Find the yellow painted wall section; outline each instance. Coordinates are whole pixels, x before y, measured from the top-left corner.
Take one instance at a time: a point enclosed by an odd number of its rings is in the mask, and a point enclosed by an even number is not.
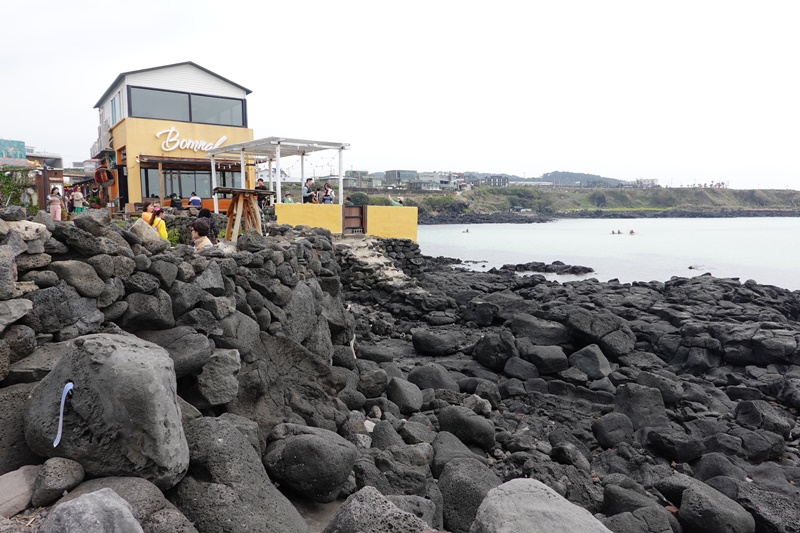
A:
[[[368,206],[367,211],[367,224],[366,233],[371,236],[386,238],[399,238],[410,239],[416,242],[417,237],[418,212],[416,207],[374,206]]]
[[[275,210],[278,224],[286,224],[294,226],[304,225],[326,229],[334,233],[342,233],[342,216],[341,205],[335,204],[286,204],[280,203],[275,205]]]

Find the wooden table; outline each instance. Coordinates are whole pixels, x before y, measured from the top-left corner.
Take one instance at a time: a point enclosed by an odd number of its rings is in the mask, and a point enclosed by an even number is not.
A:
[[[226,230],[225,239],[236,243],[243,224],[244,231],[255,230],[262,236],[261,212],[258,206],[259,198],[275,196],[274,191],[221,187],[217,187],[212,191],[216,194],[231,194],[230,206],[227,211],[227,217],[228,221]]]

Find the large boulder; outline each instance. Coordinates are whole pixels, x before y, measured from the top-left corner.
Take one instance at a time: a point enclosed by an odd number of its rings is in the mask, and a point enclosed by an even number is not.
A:
[[[426,523],[412,514],[401,510],[389,501],[375,487],[367,486],[350,496],[341,506],[322,533],[349,533],[353,532],[368,533],[383,533],[389,531],[396,533],[423,533],[430,530]]]
[[[423,394],[417,385],[401,378],[393,377],[389,382],[386,393],[388,399],[398,405],[398,407],[403,414],[410,415],[420,410],[423,403]]]
[[[48,268],[53,271],[68,284],[76,289],[81,296],[93,298],[100,296],[104,289],[105,285],[91,265],[85,262],[73,260],[52,262]]]
[[[180,511],[191,520],[200,532],[214,531],[230,533],[308,533],[308,526],[286,497],[273,486],[261,462],[260,457],[243,433],[230,423],[220,418],[203,417],[187,423],[186,433],[191,455],[191,472],[196,474],[186,476],[174,489],[173,501]]]
[[[489,491],[501,484],[501,480],[495,475],[489,467],[474,459],[454,459],[446,465],[439,479],[439,487],[442,494],[444,526],[453,533],[469,533],[479,507]]]
[[[514,479],[491,490],[481,504],[469,533],[550,533],[555,532],[612,533],[588,511],[572,503],[538,480],[532,479]]]
[[[116,533],[143,533],[143,529],[133,515],[130,505],[111,489],[105,488],[58,505],[50,512],[41,529],[42,533],[104,533],[112,531]]]
[[[137,475],[148,479],[164,490],[171,487],[182,478],[188,466],[189,456],[177,403],[176,382],[172,361],[166,351],[156,345],[134,337],[97,333],[74,340],[53,369],[33,390],[25,422],[25,437],[32,450],[45,457],[67,457],[80,463],[88,473],[97,476],[122,475]],[[63,414],[63,430],[61,440],[55,448],[52,441],[58,432],[60,403],[64,385],[70,382],[75,384]]]
[[[567,310],[568,317],[567,326],[579,345],[597,344],[605,355],[614,359],[632,352],[635,346],[636,337],[626,321],[609,311],[601,309],[591,311],[574,305]]]
[[[282,424],[275,427],[268,439],[269,443],[264,459],[264,463],[271,478],[299,493],[316,501],[323,502],[333,501],[352,472],[358,453],[355,446],[334,432],[323,429],[291,424]]]
[[[439,478],[446,464],[452,460],[462,458],[479,460],[485,464],[486,460],[482,455],[478,455],[472,451],[457,437],[451,433],[443,430],[439,432],[432,443],[434,455],[431,465],[431,470],[434,477]]]
[[[755,521],[752,515],[737,503],[718,491],[699,482],[683,491],[680,509],[678,517],[687,532],[724,533],[753,533],[755,529]]]

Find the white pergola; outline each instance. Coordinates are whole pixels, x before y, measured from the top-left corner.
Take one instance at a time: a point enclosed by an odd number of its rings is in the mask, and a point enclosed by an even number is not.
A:
[[[304,160],[306,154],[324,150],[338,150],[339,203],[342,204],[344,196],[343,167],[342,155],[344,150],[349,149],[349,144],[344,143],[308,140],[278,137],[270,137],[218,147],[206,152],[211,161],[211,174],[212,190],[217,187],[216,166],[217,157],[228,158],[238,158],[241,164],[240,181],[240,188],[245,188],[245,171],[247,164],[254,164],[269,162],[270,167],[269,178],[269,189],[276,193],[276,201],[280,202],[282,198],[280,174],[282,157],[297,156],[301,157],[301,185],[305,183]],[[214,199],[214,211],[218,213],[218,200],[215,194]],[[272,162],[275,161],[275,189],[273,183]]]

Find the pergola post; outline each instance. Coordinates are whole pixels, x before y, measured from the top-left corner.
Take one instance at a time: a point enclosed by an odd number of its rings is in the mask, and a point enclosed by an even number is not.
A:
[[[245,150],[243,147],[240,153],[240,188],[246,188],[246,175],[245,154]]]
[[[339,151],[338,165],[339,181],[339,204],[343,204],[344,192],[343,166],[343,152],[344,148],[340,146]]]
[[[276,177],[275,175],[276,183],[276,191],[275,202],[278,203],[282,201],[281,186],[280,173],[281,151],[281,145],[279,141],[276,146],[275,153],[276,159]]]
[[[219,212],[218,205],[218,199],[217,194],[213,191],[217,187],[216,166],[215,162],[215,158],[213,155],[210,157],[211,165],[211,183],[213,200],[214,212],[217,213]]]

